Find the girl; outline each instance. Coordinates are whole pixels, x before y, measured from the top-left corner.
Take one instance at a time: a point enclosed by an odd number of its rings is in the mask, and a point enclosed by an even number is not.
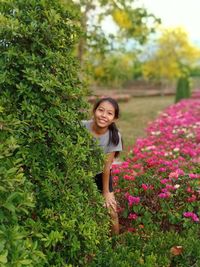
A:
[[[103,150],[106,155],[104,165],[102,172],[95,176],[95,181],[97,185],[99,191],[102,193],[105,200],[105,205],[108,209],[111,216],[112,222],[112,234],[119,234],[119,224],[117,210],[117,204],[115,199],[113,190],[112,185],[112,179],[110,170],[112,163],[114,159],[119,153],[122,149],[122,143],[121,136],[114,122],[119,118],[119,107],[117,102],[112,98],[108,97],[100,99],[94,106],[93,109],[93,119],[89,121],[82,121],[85,126],[98,141]]]

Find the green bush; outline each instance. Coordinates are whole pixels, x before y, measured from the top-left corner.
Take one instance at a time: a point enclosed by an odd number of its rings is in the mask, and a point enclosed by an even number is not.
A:
[[[158,230],[154,231],[148,232],[142,229],[138,232],[132,233],[125,233],[117,238],[114,244],[112,249],[107,248],[99,253],[97,255],[93,262],[88,266],[92,267],[101,266],[107,267],[111,266],[122,267],[167,267],[171,266],[175,267],[186,267],[193,266],[197,267],[200,263],[200,241],[198,237],[198,225],[194,225],[190,230],[183,233],[181,235],[174,231],[168,232],[163,232]],[[175,255],[172,250],[177,246],[180,250],[179,254]]]
[[[31,182],[27,181],[23,169],[23,159],[20,157],[15,157],[14,154],[19,147],[11,132],[9,136],[9,125],[4,119],[7,134],[6,135],[7,137],[3,136],[4,130],[0,132],[1,141],[0,146],[0,201],[1,205],[0,214],[0,266],[20,266],[24,265],[27,266],[33,262],[37,265],[44,262],[44,255],[38,248],[37,241],[32,239],[32,234],[28,232],[26,227],[23,226],[23,221],[30,213],[35,204],[34,196],[32,193],[32,188]],[[12,120],[12,126],[17,125],[17,121]]]
[[[102,157],[91,138],[79,122],[84,117],[83,112],[87,107],[83,99],[85,93],[78,77],[78,67],[74,55],[74,47],[80,34],[78,26],[78,13],[75,6],[69,1],[49,0],[7,0],[1,2],[0,11],[0,49],[1,53],[0,66],[0,176],[0,201],[1,205],[0,218],[0,266],[66,266],[71,264],[75,266],[85,266],[102,245],[107,243],[108,226],[108,219],[102,206],[102,199],[97,191],[92,179],[102,163]]]
[[[178,102],[182,99],[189,98],[191,95],[190,89],[190,85],[189,78],[187,76],[183,76],[179,78],[177,83],[176,92],[175,102],[177,103]]]

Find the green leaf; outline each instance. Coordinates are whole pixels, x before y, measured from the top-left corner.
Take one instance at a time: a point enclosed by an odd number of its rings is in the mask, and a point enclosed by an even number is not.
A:
[[[5,192],[7,191],[5,187],[1,186],[0,187],[0,191]]]
[[[7,250],[2,254],[0,256],[0,263],[7,263],[7,259],[8,251]]]
[[[29,259],[30,260],[26,259],[25,260],[21,260],[17,263],[24,265],[28,266],[28,265],[32,264],[33,261]]]

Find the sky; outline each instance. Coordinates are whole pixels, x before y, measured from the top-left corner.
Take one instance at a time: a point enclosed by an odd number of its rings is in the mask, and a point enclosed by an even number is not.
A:
[[[188,34],[189,38],[192,42],[196,42],[200,43],[200,0],[141,0],[137,2],[139,3],[143,3],[144,7],[155,15],[161,18],[163,27],[176,27],[180,26],[184,28]]]

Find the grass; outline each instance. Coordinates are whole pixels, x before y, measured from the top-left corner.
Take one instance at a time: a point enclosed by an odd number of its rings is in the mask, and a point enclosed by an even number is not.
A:
[[[133,98],[128,102],[119,102],[120,110],[120,114],[121,112],[120,118],[117,123],[117,125],[122,135],[123,139],[124,147],[124,151],[121,155],[121,157],[125,156],[126,152],[130,150],[130,149],[134,144],[137,138],[145,137],[145,130],[150,122],[156,119],[160,112],[164,111],[165,108],[174,103],[174,96],[155,96],[151,97],[139,97]]]

